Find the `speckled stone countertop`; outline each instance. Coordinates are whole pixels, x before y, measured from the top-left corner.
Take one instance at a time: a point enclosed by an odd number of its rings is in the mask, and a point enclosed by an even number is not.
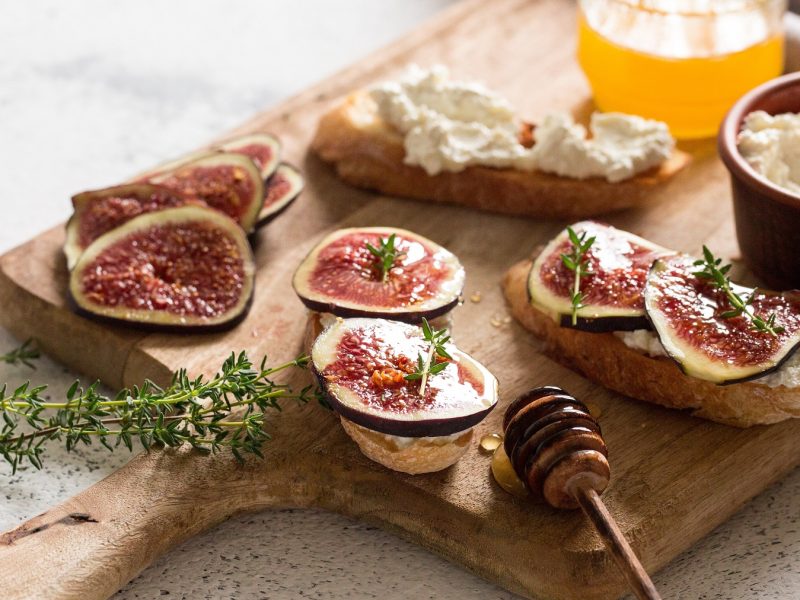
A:
[[[358,0],[282,2],[264,0],[137,2],[35,0],[3,4],[0,20],[0,199],[2,221],[0,252],[67,218],[71,193],[111,183],[205,142],[397,36],[451,2],[447,0]],[[166,554],[116,595],[116,600],[165,596],[173,598],[416,598],[503,599],[516,597],[393,535],[337,515],[309,510],[283,510],[236,518]],[[654,577],[664,598],[739,599],[800,598],[800,470],[752,501],[746,508]],[[125,452],[112,455],[98,448],[67,454],[53,447],[43,472],[25,468],[13,476],[0,464],[0,530],[8,529],[99,480],[129,459]],[[77,375],[44,358],[36,371],[0,365],[0,380],[14,384],[29,377],[64,390]],[[0,351],[18,342],[0,328]]]

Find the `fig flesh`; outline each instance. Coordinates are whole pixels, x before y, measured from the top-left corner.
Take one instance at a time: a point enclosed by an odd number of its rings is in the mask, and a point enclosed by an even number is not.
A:
[[[744,299],[752,298],[749,305],[754,314],[765,319],[771,314],[775,315],[775,326],[784,329],[775,335],[769,332],[756,330],[747,315],[725,316],[733,308],[726,294],[709,280],[695,275],[702,267],[695,266],[693,257],[678,255],[655,260],[649,273],[644,294],[647,314],[667,354],[675,360],[687,375],[720,384],[741,382],[759,378],[779,368],[800,347],[800,291],[779,293],[759,290],[731,284],[732,289]]]
[[[224,152],[239,154],[250,158],[259,170],[263,181],[269,179],[275,171],[280,161],[281,153],[281,146],[279,140],[274,136],[264,133],[256,133],[232,138],[214,145],[207,149],[192,152],[158,166],[137,176],[135,181],[144,181],[165,173],[173,171],[189,163],[204,157]]]
[[[179,194],[164,187],[143,183],[116,186],[100,190],[83,192],[72,197],[74,212],[67,225],[64,249],[69,269],[73,268],[82,252],[96,239],[107,232],[142,214],[185,205],[191,202]],[[193,201],[203,205],[203,201]]]
[[[217,211],[201,206],[185,206],[143,214],[99,237],[83,252],[70,277],[70,293],[79,312],[93,317],[136,325],[144,328],[181,330],[194,328],[210,330],[227,328],[246,315],[252,295],[255,269],[252,254],[244,232],[234,221]]]
[[[293,286],[301,301],[311,310],[331,313],[340,317],[383,317],[411,323],[420,323],[423,317],[431,320],[448,312],[458,303],[464,284],[464,269],[455,255],[426,238],[402,229],[376,227],[343,229],[333,232],[321,241],[300,264],[293,278]],[[376,249],[393,234],[398,255],[393,265],[383,278],[380,260],[369,250],[367,243]]]
[[[252,231],[264,200],[264,184],[257,168],[251,159],[239,154],[220,153],[205,156],[181,166],[174,170],[153,177],[150,182],[172,190],[188,199],[201,200],[211,207],[231,217],[247,232]]]
[[[420,327],[390,320],[357,318],[338,320],[324,331],[313,344],[311,354],[313,369],[322,389],[335,411],[350,421],[374,431],[405,437],[447,436],[464,431],[479,423],[497,403],[497,381],[486,368],[450,343],[446,347],[453,360],[440,372],[429,377],[423,397],[419,392],[420,381],[405,381],[405,375],[413,372],[419,356],[429,352]]]
[[[563,327],[571,327],[592,332],[624,331],[650,328],[645,312],[642,294],[649,269],[655,258],[674,253],[637,236],[601,223],[586,221],[574,224],[571,228],[579,235],[586,232],[586,239],[596,237],[585,256],[589,274],[580,279],[580,291],[584,296],[581,307],[577,312],[577,325],[572,324],[572,295],[576,273],[567,267],[561,258],[562,254],[569,255],[573,247],[566,229],[550,242],[535,260],[528,278],[528,292],[533,305],[553,318]]]
[[[244,155],[251,159],[260,171],[262,179],[266,182],[276,171],[280,163],[281,153],[281,144],[275,136],[264,133],[256,133],[230,139],[215,146],[213,148],[226,152]]]
[[[283,163],[277,167],[275,172],[266,184],[264,202],[258,217],[257,227],[262,227],[283,212],[301,193],[305,184],[304,180],[299,171],[290,165]]]

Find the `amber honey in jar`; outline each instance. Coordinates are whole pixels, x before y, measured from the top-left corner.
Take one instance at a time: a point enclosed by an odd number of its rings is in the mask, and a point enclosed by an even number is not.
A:
[[[739,97],[752,88],[780,74],[782,70],[784,46],[782,20],[787,0],[579,0],[578,60],[592,88],[595,102],[600,110],[630,113],[667,122],[674,136],[681,138],[701,138],[715,135],[724,115]]]

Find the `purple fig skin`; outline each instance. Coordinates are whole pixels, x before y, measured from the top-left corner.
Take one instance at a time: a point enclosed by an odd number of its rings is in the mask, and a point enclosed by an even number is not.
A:
[[[274,135],[267,133],[256,133],[254,134],[248,134],[228,139],[212,146],[213,150],[232,153],[239,153],[245,156],[250,156],[240,152],[237,149],[250,145],[257,145],[269,147],[272,154],[269,163],[262,165],[257,165],[265,184],[269,181],[281,163],[282,146],[279,139]]]
[[[205,149],[194,151],[167,161],[151,169],[140,173],[134,177],[131,181],[144,181],[181,167],[189,163],[208,156],[227,152],[237,154],[236,148],[244,145],[248,142],[270,146],[275,154],[269,165],[264,165],[258,168],[261,178],[265,184],[274,173],[280,162],[280,156],[282,149],[280,142],[273,134],[249,134],[226,139]],[[256,140],[263,137],[263,141]]]
[[[496,402],[484,410],[459,417],[442,418],[414,421],[401,421],[387,417],[366,414],[342,403],[330,392],[323,376],[312,366],[312,371],[322,392],[334,411],[338,414],[359,425],[376,432],[403,437],[435,437],[452,435],[469,429],[480,423],[496,406]]]
[[[361,317],[387,319],[417,325],[421,324],[423,319],[430,321],[447,314],[462,302],[463,284],[463,268],[457,258],[440,246],[418,234],[398,228],[350,228],[331,233],[311,250],[301,262],[292,280],[293,289],[302,303],[310,310],[322,313],[329,313],[342,318],[354,318]],[[331,237],[341,234],[347,235],[372,229],[385,230],[387,236],[395,230],[402,236],[421,241],[447,252],[457,266],[452,272],[452,280],[457,281],[457,277],[461,277],[461,286],[451,299],[436,306],[426,309],[419,306],[407,307],[403,310],[392,311],[390,307],[373,307],[363,302],[363,308],[359,306],[343,306],[334,298],[310,298],[311,292],[302,289],[309,286],[308,278],[298,279],[298,273],[305,265],[324,245]],[[341,238],[335,238],[331,243]]]
[[[243,231],[232,219],[210,208],[195,206],[186,206],[143,214],[129,221],[124,225],[101,236],[90,245],[70,276],[67,294],[68,302],[76,313],[100,323],[116,325],[140,330],[181,333],[209,333],[227,330],[241,322],[247,315],[252,305],[255,287],[255,266],[251,250]],[[83,296],[82,282],[86,267],[91,265],[91,261],[118,242],[139,231],[145,231],[165,223],[197,223],[211,222],[228,234],[239,249],[243,263],[242,294],[224,313],[206,320],[201,317],[190,315],[174,315],[164,311],[121,307],[115,308],[96,303]],[[128,310],[129,317],[122,315]]]
[[[788,350],[782,359],[773,366],[764,370],[745,377],[729,379],[717,382],[717,385],[723,386],[749,382],[758,383],[758,379],[777,371],[800,350],[800,339],[796,344]],[[675,358],[669,351],[665,355],[680,369],[683,374],[689,377],[694,377],[687,372],[686,366]],[[661,334],[656,327],[648,310],[646,314],[650,327],[650,329],[654,330],[660,341],[665,347]],[[650,274],[654,273],[660,261],[656,260],[650,268]],[[796,294],[800,297],[800,290],[790,290],[782,293],[787,294]],[[778,292],[773,292],[759,289],[760,293],[781,294]]]
[[[396,321],[368,319],[337,320],[319,335],[311,347],[311,370],[333,410],[350,421],[376,432],[403,437],[439,437],[464,432],[482,421],[498,402],[498,381],[482,364],[454,346],[448,348],[460,376],[443,378],[450,383],[440,384],[439,395],[426,395],[425,401],[419,403],[418,382],[404,382],[400,394],[412,394],[414,407],[406,410],[391,402],[375,401],[385,397],[382,387],[372,387],[370,374],[373,368],[370,360],[349,362],[353,357],[342,341],[354,332],[368,330],[374,332],[366,337],[356,338],[357,347],[382,348],[377,353],[382,356],[386,353],[393,356],[395,352],[416,352],[416,350],[400,350],[411,339],[423,340],[420,328]],[[344,367],[354,381],[363,382],[351,387],[340,378]],[[401,354],[396,360],[411,359],[409,354]],[[419,346],[412,344],[412,348],[423,348]]]
[[[618,316],[601,318],[588,318],[578,317],[576,325],[572,324],[571,315],[561,314],[559,320],[559,327],[570,328],[592,333],[607,333],[617,331],[629,331],[641,329],[652,329],[652,325],[646,315],[623,317]],[[533,299],[528,288],[527,293],[528,302],[532,303]]]
[[[183,164],[172,170],[168,170],[150,177],[147,181],[163,186],[180,194],[184,193],[179,184],[171,182],[170,178],[194,169],[207,169],[231,167],[242,169],[253,186],[253,192],[249,199],[251,204],[245,205],[247,209],[234,217],[245,232],[250,232],[254,230],[255,224],[264,202],[265,186],[261,179],[259,169],[250,158],[242,154],[223,152],[218,152],[204,155],[197,159]],[[212,198],[198,194],[194,197],[202,200],[212,208],[226,215],[226,210],[219,206],[215,206]]]
[[[617,331],[631,331],[644,329],[648,330],[652,328],[650,321],[645,316],[637,317],[602,317],[589,319],[578,317],[577,323],[573,326],[570,315],[561,315],[559,325],[562,327],[575,329],[591,333],[605,333]]]
[[[300,179],[300,186],[296,189],[290,189],[290,194],[276,202],[274,208],[263,206],[260,212],[255,225],[256,230],[265,226],[284,213],[297,199],[302,193],[305,187],[305,181],[299,169],[288,163],[281,163],[271,177],[265,183],[265,196],[269,193],[270,183],[275,177],[279,169],[284,168],[292,169],[294,175]]]
[[[556,320],[560,327],[570,328],[593,333],[604,333],[618,331],[649,330],[651,327],[643,308],[619,311],[623,307],[588,302],[588,306],[582,307],[596,313],[589,317],[578,315],[576,323],[572,322],[572,312],[568,297],[562,299],[554,305],[547,303],[553,301],[553,292],[547,292],[547,286],[542,284],[541,274],[536,272],[539,265],[546,262],[557,252],[562,252],[559,248],[560,243],[566,241],[566,229],[562,231],[539,249],[533,260],[527,279],[527,294],[529,303],[542,308]],[[645,250],[645,257],[638,262],[639,268],[649,267],[651,261],[662,255],[673,254],[674,252],[632,234],[595,221],[583,221],[572,225],[575,231],[584,231],[598,238],[593,247],[601,246],[605,241],[617,239],[626,241],[633,247]],[[612,263],[610,276],[619,271]],[[593,276],[601,281],[605,281],[602,273]],[[538,301],[534,298],[534,294],[541,295]]]
[[[606,333],[618,331],[632,331],[641,329],[652,330],[652,324],[645,314],[638,316],[619,316],[592,318],[577,317],[577,323],[573,325],[571,315],[561,314],[559,317],[559,327],[575,329],[591,333]],[[527,288],[527,294],[528,302],[532,304],[533,300],[529,288]],[[532,272],[534,267],[532,265],[530,273]]]
[[[68,292],[68,305],[76,314],[100,324],[141,331],[181,334],[206,334],[222,332],[229,330],[240,324],[247,316],[252,306],[255,293],[253,291],[239,312],[233,314],[229,320],[207,325],[196,324],[186,325],[132,321],[119,318],[98,315],[79,306],[71,292]]]
[[[74,267],[85,248],[81,242],[81,230],[82,221],[97,203],[112,198],[136,200],[146,207],[157,210],[161,210],[188,204],[205,204],[200,201],[187,199],[169,189],[146,183],[136,183],[119,185],[101,189],[87,191],[74,195],[72,199],[74,210],[66,225],[66,238],[63,249],[67,262],[68,269]],[[129,220],[140,215],[132,215],[118,222],[112,227],[96,235],[95,239],[104,233],[122,225]],[[154,207],[153,199],[156,195],[160,196],[167,205]],[[142,210],[141,215],[154,210]]]
[[[413,313],[391,313],[369,310],[363,310],[340,307],[334,303],[327,303],[314,301],[298,295],[304,305],[311,310],[322,313],[330,313],[338,317],[345,318],[355,318],[360,317],[388,319],[416,325],[421,324],[423,319],[431,321],[452,311],[461,302],[461,296],[455,298],[452,302],[432,310]]]

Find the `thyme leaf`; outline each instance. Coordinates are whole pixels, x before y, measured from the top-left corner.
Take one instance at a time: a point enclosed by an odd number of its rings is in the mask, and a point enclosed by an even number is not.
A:
[[[580,289],[581,279],[594,273],[587,268],[588,259],[587,254],[596,239],[596,235],[587,239],[587,231],[577,235],[573,228],[568,226],[567,231],[571,246],[571,251],[567,254],[560,255],[563,264],[570,270],[574,272],[574,279],[572,291],[570,296],[571,304],[571,322],[573,326],[577,325],[578,310],[584,307],[585,296]]]
[[[28,381],[9,393],[6,385],[0,386],[0,456],[10,464],[13,472],[25,461],[41,469],[45,443],[53,441],[63,442],[69,451],[81,444],[90,445],[95,439],[110,451],[121,445],[132,451],[134,439],[138,439],[146,449],[157,447],[175,447],[187,444],[204,453],[214,453],[227,446],[238,461],[244,460],[244,453],[262,457],[260,446],[271,437],[262,428],[266,412],[281,409],[280,400],[293,399],[304,402],[321,396],[311,385],[296,393],[287,385],[275,381],[272,376],[287,369],[307,367],[310,359],[305,355],[275,367],[266,367],[266,357],[255,367],[244,352],[228,356],[215,376],[190,378],[185,369],[177,371],[168,387],[162,388],[150,381],[121,391],[112,398],[100,394],[98,381],[83,389],[77,380],[59,401],[51,401],[43,395],[48,386],[32,386]],[[22,424],[27,425],[25,432],[20,430]]]
[[[35,366],[31,361],[40,357],[40,352],[33,344],[33,340],[30,338],[20,346],[4,354],[0,355],[0,361],[11,365],[22,364],[34,370]]]
[[[452,356],[446,350],[445,345],[450,339],[446,329],[436,330],[432,329],[427,319],[423,318],[422,323],[423,336],[428,345],[428,351],[424,354],[418,354],[417,362],[415,370],[404,377],[407,381],[420,381],[419,392],[420,396],[424,396],[426,386],[429,378],[441,372],[447,367],[448,363],[443,361],[433,363],[434,357],[438,357],[446,360],[452,360]]]
[[[379,247],[375,247],[370,243],[366,241],[366,248],[371,254],[377,258],[377,266],[381,274],[381,280],[385,283],[391,270],[398,259],[403,256],[396,246],[396,234],[392,233],[387,239],[379,238]]]
[[[785,331],[784,327],[776,325],[776,315],[773,311],[765,318],[755,313],[752,304],[758,289],[753,289],[751,294],[746,299],[733,290],[728,274],[732,266],[731,264],[722,265],[722,259],[715,257],[708,247],[703,245],[703,258],[694,261],[693,265],[703,267],[692,274],[697,277],[708,281],[711,285],[724,292],[732,308],[720,314],[720,318],[727,319],[743,316],[750,322],[752,329],[775,336]]]

